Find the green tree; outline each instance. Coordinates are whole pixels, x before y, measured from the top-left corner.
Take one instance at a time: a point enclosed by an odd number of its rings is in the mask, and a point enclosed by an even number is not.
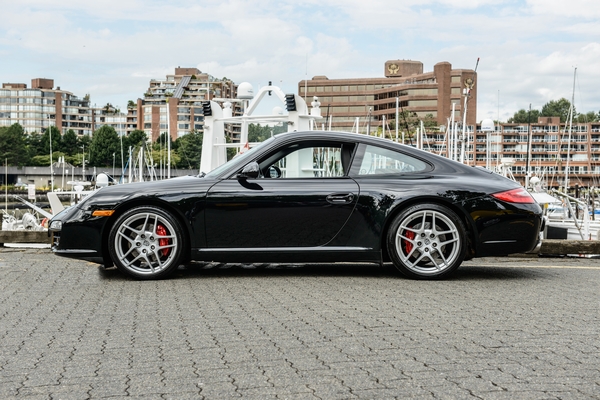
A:
[[[147,136],[143,130],[134,130],[127,136],[123,137],[123,142],[124,150],[127,154],[129,146],[136,148],[140,146],[147,141]]]
[[[116,110],[116,109],[111,103],[107,103],[103,108],[106,114],[114,113]]]
[[[26,136],[26,143],[28,154],[30,158],[43,153],[42,143],[41,140],[42,136],[40,133],[34,132]]]
[[[560,121],[564,123],[568,120],[569,112],[571,105],[570,101],[564,98],[562,98],[556,101],[552,100],[545,104],[542,108],[540,116],[549,117],[560,117]],[[577,114],[575,108],[573,106],[573,115],[576,116]]]
[[[404,132],[405,142],[410,144],[414,143],[412,142],[417,127],[420,126],[420,120],[417,114],[408,110],[403,110],[399,111],[398,128],[399,132]],[[389,125],[390,125],[390,129],[395,131],[396,127],[396,120],[390,120]],[[372,132],[375,129],[372,123],[371,128]],[[433,115],[430,116],[433,118]],[[425,119],[424,122],[425,125]],[[437,127],[437,121],[436,124]]]
[[[159,136],[156,141],[152,144],[152,149],[154,150],[158,150],[162,148],[167,148],[169,147],[169,143],[167,141],[167,137],[170,142],[170,147],[173,151],[174,149],[174,143],[171,138],[169,134],[166,132],[162,132]]]
[[[529,110],[521,109],[517,112],[516,112],[512,118],[509,118],[507,122],[512,123],[537,123],[540,111],[533,108],[530,113]]]
[[[127,107],[129,109],[137,108],[136,107],[136,103],[132,100],[128,100]]]
[[[78,140],[77,135],[71,128],[62,136],[62,151],[67,155],[71,156],[75,155],[78,151]]]
[[[92,137],[88,135],[84,135],[79,137],[78,138],[77,144],[78,148],[78,151],[84,147],[86,148],[84,149],[89,149],[91,146],[92,141]]]
[[[176,140],[177,152],[180,158],[180,160],[176,167],[180,168],[199,169],[201,156],[203,135],[194,130],[187,134],[180,137]]]
[[[261,142],[265,140],[271,136],[271,131],[268,126],[263,126],[259,124],[248,124],[248,142]]]
[[[7,127],[0,128],[0,155],[2,163],[7,162],[11,165],[18,166],[22,166],[27,165],[30,159],[27,149],[27,145],[25,133],[21,125],[17,123]]]
[[[249,124],[248,129],[248,142],[261,142],[269,138],[274,135],[288,131],[286,126],[280,125],[276,125],[272,127],[260,125],[261,124]]]
[[[155,166],[158,166],[161,161],[162,161],[163,168],[166,168],[168,157],[168,152],[166,148],[159,149],[153,147],[151,151],[152,158],[154,162]],[[172,168],[176,168],[181,162],[180,155],[175,151],[171,149],[171,160],[170,160]]]
[[[599,116],[600,118],[599,114],[593,111],[583,114],[578,114],[574,121],[581,123],[598,122],[600,121]]]
[[[100,128],[93,133],[90,154],[90,165],[98,167],[111,167],[113,163],[113,153],[120,153],[120,140],[114,128],[106,125]]]
[[[425,128],[428,129],[438,128],[438,125],[436,117],[435,119],[432,113],[427,113],[422,119]]]
[[[46,154],[50,154],[50,135],[52,139],[52,152],[59,151],[62,149],[62,136],[58,128],[52,126],[48,129],[46,129],[41,138],[41,147],[42,153]],[[53,156],[53,159],[58,159]]]

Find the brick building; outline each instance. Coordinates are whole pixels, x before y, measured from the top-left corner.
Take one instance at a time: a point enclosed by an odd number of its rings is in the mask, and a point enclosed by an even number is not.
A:
[[[387,121],[395,120],[397,105],[400,111],[407,111],[419,118],[431,117],[441,126],[447,126],[454,102],[455,121],[462,121],[464,105],[464,89],[470,86],[467,108],[467,125],[474,125],[476,121],[476,111],[477,95],[475,70],[453,69],[449,62],[441,62],[435,65],[432,72],[423,72],[423,65],[420,61],[400,60],[391,60],[384,63],[384,77],[372,78],[331,79],[325,76],[316,76],[307,81],[303,80],[298,83],[298,93],[310,102],[311,96],[318,96],[321,102],[322,114],[331,116],[331,127],[335,130],[366,132],[369,126],[380,124],[384,116]]]
[[[218,98],[235,98],[238,86],[230,80],[224,79],[218,79],[195,68],[186,68],[176,67],[173,75],[168,75],[163,79],[152,79],[143,99],[138,99],[135,109],[128,110],[128,118],[132,119],[137,118],[137,128],[145,131],[148,137],[155,141],[161,133],[168,131],[173,140],[192,131],[203,132],[203,123],[204,119],[202,106],[202,102]],[[239,138],[239,127],[231,126],[227,133],[233,138]],[[241,115],[242,111],[234,102],[234,115]]]

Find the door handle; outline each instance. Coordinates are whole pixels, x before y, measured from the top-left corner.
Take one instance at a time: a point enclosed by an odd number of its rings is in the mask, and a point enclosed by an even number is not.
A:
[[[351,203],[354,199],[354,194],[352,193],[345,193],[343,194],[331,194],[326,197],[326,199],[329,203],[334,204],[346,204]]]

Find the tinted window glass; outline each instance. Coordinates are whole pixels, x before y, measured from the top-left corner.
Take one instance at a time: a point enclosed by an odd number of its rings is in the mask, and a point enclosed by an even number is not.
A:
[[[341,147],[323,146],[312,146],[297,149],[286,155],[273,164],[281,170],[281,178],[299,178],[322,177],[339,177],[344,175],[341,159]]]
[[[366,148],[359,172],[360,176],[369,175],[400,174],[423,171],[428,168],[428,164],[420,160],[399,152],[368,145]]]

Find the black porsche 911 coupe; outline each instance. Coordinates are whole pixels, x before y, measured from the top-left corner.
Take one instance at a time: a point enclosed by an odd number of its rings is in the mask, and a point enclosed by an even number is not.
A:
[[[66,209],[50,220],[50,230],[54,236],[54,254],[115,266],[123,272],[141,279],[163,278],[187,261],[250,262],[392,262],[401,273],[412,278],[443,278],[453,273],[465,259],[535,251],[541,243],[542,209],[520,184],[479,167],[473,167],[387,140],[351,133],[312,131],[276,135],[207,174],[156,181],[110,186],[98,190],[76,205]]]

